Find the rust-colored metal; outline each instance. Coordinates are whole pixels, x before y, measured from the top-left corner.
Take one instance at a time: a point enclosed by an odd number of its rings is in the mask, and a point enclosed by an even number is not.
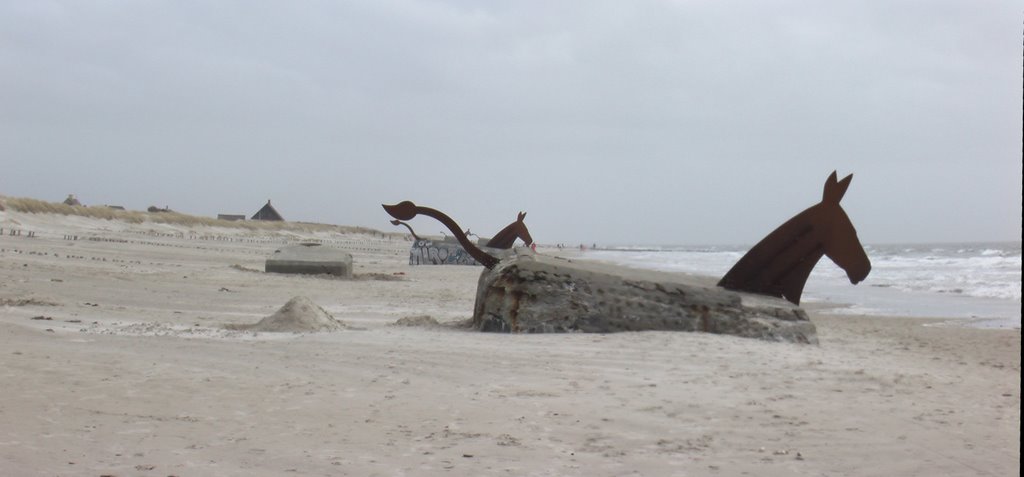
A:
[[[401,225],[407,228],[414,239],[414,240],[418,241],[422,240],[414,231],[409,224],[402,221],[396,219],[390,221],[393,225],[397,226]]]
[[[518,212],[517,220],[504,228],[492,237],[485,246],[498,249],[510,249],[514,244],[516,239],[522,239],[528,247],[533,241],[528,229],[524,222],[526,212]]]
[[[780,297],[798,305],[809,274],[823,255],[827,256],[846,272],[851,283],[856,284],[864,280],[871,270],[871,265],[866,253],[848,216],[839,204],[852,179],[852,174],[839,181],[835,170],[826,180],[822,201],[793,217],[764,238],[742,257],[720,281],[718,285],[728,289]]]
[[[396,219],[404,221],[410,220],[418,215],[425,215],[441,222],[454,236],[467,253],[488,269],[492,269],[500,260],[485,252],[471,242],[456,222],[445,214],[435,209],[417,206],[412,201],[404,201],[393,205],[382,205],[386,212]]]

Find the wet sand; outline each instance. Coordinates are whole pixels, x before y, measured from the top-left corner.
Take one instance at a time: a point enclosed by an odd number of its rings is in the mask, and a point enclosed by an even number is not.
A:
[[[35,231],[35,237],[0,236],[0,469],[4,475],[132,476],[251,475],[597,475],[764,476],[1019,475],[1020,331],[959,328],[928,319],[828,315],[825,310],[810,310],[822,344],[810,346],[695,333],[652,332],[611,334],[496,335],[439,327],[392,325],[403,317],[428,315],[443,323],[470,318],[479,267],[407,266],[409,242],[391,236],[277,233],[145,224],[0,212],[4,227]],[[314,238],[348,250],[355,256],[355,280],[263,274],[263,260],[280,244]],[[301,294],[350,327],[339,331],[316,333],[265,333],[224,329],[258,322]]]

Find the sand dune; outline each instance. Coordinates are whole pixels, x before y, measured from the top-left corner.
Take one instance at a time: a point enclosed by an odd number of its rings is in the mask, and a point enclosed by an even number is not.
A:
[[[408,242],[392,236],[134,224],[77,217],[22,214],[0,211],[0,226],[35,231],[35,237],[3,235],[0,242],[0,472],[5,475],[337,475],[764,476],[1019,475],[1020,332],[939,327],[939,320],[842,316],[812,310],[821,346],[793,345],[718,335],[654,332],[601,335],[496,335],[435,326],[391,326],[401,318],[427,315],[444,324],[470,318],[479,267],[408,267]],[[262,273],[263,261],[281,242],[318,239],[354,253],[355,280]],[[304,296],[349,327],[331,332],[269,332],[225,329],[258,323],[297,296]]]

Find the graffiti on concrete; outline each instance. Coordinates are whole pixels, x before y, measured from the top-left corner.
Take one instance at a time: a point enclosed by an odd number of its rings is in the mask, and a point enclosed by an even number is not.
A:
[[[462,246],[457,243],[451,242],[440,242],[428,240],[416,240],[410,250],[409,265],[481,265]]]
[[[447,236],[444,241],[435,241],[419,237],[409,224],[398,220],[392,220],[391,223],[396,226],[406,226],[413,238],[413,244],[410,249],[409,265],[480,265],[455,239],[449,240]]]

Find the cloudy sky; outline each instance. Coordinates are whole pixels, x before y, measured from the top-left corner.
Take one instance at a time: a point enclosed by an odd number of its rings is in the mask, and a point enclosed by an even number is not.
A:
[[[792,215],[820,200],[823,182],[831,171],[856,174],[843,203],[865,243],[1019,240],[1021,236],[1022,35],[1024,14],[1020,1],[707,1],[274,1],[0,0],[0,194],[60,201],[73,192],[86,204],[119,204],[137,210],[154,204],[197,215],[252,214],[269,199],[287,219],[394,229],[379,204],[409,200],[446,211],[464,227],[489,236],[525,210],[533,237],[541,243],[751,244]],[[439,233],[441,225],[420,217],[412,223],[423,234]]]

